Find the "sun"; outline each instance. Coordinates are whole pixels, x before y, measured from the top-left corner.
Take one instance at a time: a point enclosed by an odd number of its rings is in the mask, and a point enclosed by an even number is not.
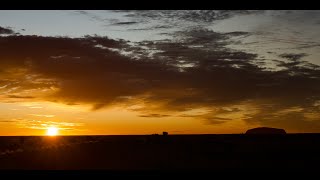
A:
[[[58,128],[54,127],[49,127],[47,130],[47,135],[50,136],[54,136],[58,135]]]

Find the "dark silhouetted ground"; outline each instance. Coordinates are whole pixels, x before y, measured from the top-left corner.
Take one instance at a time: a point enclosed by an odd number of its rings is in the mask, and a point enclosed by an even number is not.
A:
[[[86,170],[90,169],[99,170],[167,170],[171,171],[180,170],[213,170],[234,169],[257,170],[273,170],[294,169],[305,170],[314,169],[316,164],[320,162],[320,134],[296,134],[274,135],[254,135],[240,134],[238,135],[169,135],[165,136],[161,135],[103,136],[70,136],[48,137],[0,137],[0,169],[12,169],[71,170]]]
[[[286,134],[286,131],[283,129],[276,128],[266,127],[260,127],[256,128],[250,129],[246,131],[246,134],[266,134],[264,135],[271,134]]]

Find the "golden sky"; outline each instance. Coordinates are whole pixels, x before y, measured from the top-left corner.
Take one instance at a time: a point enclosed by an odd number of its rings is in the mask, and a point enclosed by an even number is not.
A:
[[[148,134],[167,132],[174,134],[199,134],[244,133],[247,129],[259,126],[283,128],[288,132],[320,132],[320,63],[319,58],[320,36],[319,32],[320,11],[242,11],[0,11],[0,135],[45,135],[49,127],[57,127],[61,135]]]

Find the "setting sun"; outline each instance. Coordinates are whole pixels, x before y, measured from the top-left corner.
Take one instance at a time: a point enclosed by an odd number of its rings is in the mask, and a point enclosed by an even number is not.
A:
[[[58,135],[58,128],[54,127],[50,127],[49,129],[48,127],[47,134],[49,136],[54,136]]]

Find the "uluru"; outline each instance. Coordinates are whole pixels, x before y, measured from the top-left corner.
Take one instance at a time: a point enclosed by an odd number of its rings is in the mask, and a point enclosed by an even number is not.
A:
[[[245,134],[286,134],[286,131],[283,129],[278,128],[266,127],[257,127],[259,128],[255,128],[247,130]]]

